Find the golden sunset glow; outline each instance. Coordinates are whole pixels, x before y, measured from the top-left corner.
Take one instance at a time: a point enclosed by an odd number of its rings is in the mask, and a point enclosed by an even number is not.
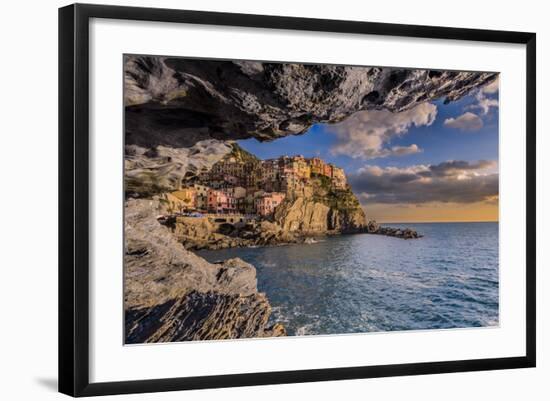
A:
[[[379,222],[383,223],[402,222],[495,222],[499,221],[499,214],[498,201],[493,202],[479,202],[463,204],[459,203],[448,203],[434,202],[421,205],[399,204],[370,204],[364,208],[368,219],[374,219]]]

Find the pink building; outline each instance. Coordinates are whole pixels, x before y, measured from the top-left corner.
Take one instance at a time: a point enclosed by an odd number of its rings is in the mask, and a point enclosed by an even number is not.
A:
[[[237,206],[237,202],[235,198],[221,191],[210,189],[208,192],[208,201],[207,199],[208,207],[208,211],[214,213],[235,213]]]
[[[255,207],[257,215],[266,216],[271,215],[274,211],[277,206],[281,204],[285,197],[285,193],[275,192],[270,192],[262,195],[255,199]]]

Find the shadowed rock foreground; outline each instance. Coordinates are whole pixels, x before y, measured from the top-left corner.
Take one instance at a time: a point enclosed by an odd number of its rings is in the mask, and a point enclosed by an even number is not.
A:
[[[157,200],[130,199],[126,204],[125,232],[126,236],[125,263],[125,332],[126,343],[159,342],[197,340],[208,340],[285,335],[284,327],[277,325],[268,328],[267,322],[272,309],[264,294],[258,293],[255,267],[239,259],[232,259],[220,264],[212,264],[184,249],[168,229],[158,223],[156,216],[163,208]]]
[[[254,137],[262,141],[304,133],[315,123],[337,123],[356,112],[364,110],[385,110],[396,112],[410,109],[421,103],[443,97],[450,101],[456,100],[474,88],[492,82],[498,75],[491,73],[465,72],[251,62],[207,61],[170,57],[126,56],[125,61],[125,208],[125,343],[209,340],[286,335],[284,326],[267,324],[272,309],[264,294],[258,293],[255,267],[239,259],[232,259],[220,264],[211,264],[185,249],[172,230],[160,224],[157,216],[167,213],[157,194],[179,189],[182,184],[209,169],[232,150],[227,141]],[[335,198],[328,191],[320,196],[317,192],[287,199],[274,216],[274,224],[286,233],[311,233],[338,230],[342,232],[369,230],[366,218],[354,195]],[[390,235],[402,235],[396,231]]]

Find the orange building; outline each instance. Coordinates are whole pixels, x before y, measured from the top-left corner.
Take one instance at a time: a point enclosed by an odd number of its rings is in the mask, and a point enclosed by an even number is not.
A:
[[[324,170],[324,161],[319,158],[315,157],[307,160],[310,168],[311,174],[315,174],[319,175],[323,174]]]
[[[195,210],[196,206],[196,191],[192,188],[183,188],[183,189],[176,191],[168,193],[164,193],[160,195],[165,204],[168,213],[181,213],[185,212],[189,210]]]
[[[324,164],[323,166],[323,170],[322,175],[323,175],[327,177],[332,178],[332,176],[333,166],[330,164]]]

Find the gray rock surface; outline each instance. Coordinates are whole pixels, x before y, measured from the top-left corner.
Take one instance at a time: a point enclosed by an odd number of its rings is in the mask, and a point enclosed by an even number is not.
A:
[[[264,294],[258,293],[255,267],[237,258],[228,260],[221,264],[212,264],[184,249],[167,228],[158,223],[156,216],[163,212],[161,203],[157,200],[131,199],[126,202],[125,213],[125,283],[126,341],[130,343],[140,342],[202,340],[261,336],[265,333],[285,333],[281,328],[267,327],[267,320],[272,311]]]
[[[260,140],[270,140],[284,136],[303,133],[314,123],[336,123],[359,110],[387,110],[395,112],[409,109],[421,103],[440,98],[452,101],[461,97],[474,88],[492,82],[498,75],[494,73],[445,71],[432,70],[277,63],[214,61],[167,57],[125,56],[126,143],[151,148],[159,145],[178,148],[191,146],[200,140],[213,138],[223,140],[255,137]]]
[[[126,326],[126,343],[164,342],[204,340],[216,340],[242,338],[283,336],[287,333],[280,323],[267,328],[267,323],[271,310],[269,303],[264,294],[258,294],[245,296],[239,295],[229,295],[216,292],[201,293],[195,290],[182,296],[170,300],[165,303],[142,309],[134,309],[127,311]]]
[[[153,148],[145,148],[138,145],[125,145],[125,193],[131,196],[146,197],[161,192],[172,191],[180,189],[184,181],[198,174],[203,170],[208,170],[232,150],[230,144],[215,140],[202,140],[188,148],[182,147],[168,147],[160,145]]]

